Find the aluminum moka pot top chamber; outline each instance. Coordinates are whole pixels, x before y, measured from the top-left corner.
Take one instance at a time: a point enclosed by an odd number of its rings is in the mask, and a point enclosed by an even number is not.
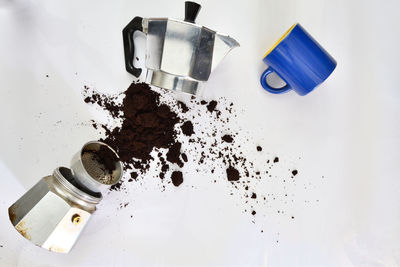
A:
[[[143,32],[146,36],[145,65],[147,69],[146,76],[146,83],[163,88],[188,93],[193,95],[197,95],[201,94],[202,84],[209,79],[210,74],[229,51],[240,45],[237,41],[228,36],[220,34],[206,27],[194,23],[201,6],[193,2],[185,2],[185,21],[181,20],[166,18],[147,18],[135,17],[123,30],[123,35],[126,70],[137,78],[141,75],[142,69],[136,68],[133,64],[135,54],[134,33],[137,31]]]

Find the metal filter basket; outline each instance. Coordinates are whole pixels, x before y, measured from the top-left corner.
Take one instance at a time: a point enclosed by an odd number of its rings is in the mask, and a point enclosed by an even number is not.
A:
[[[99,151],[102,147],[107,149],[118,158],[117,154],[111,147],[106,144],[102,142],[97,141],[93,141],[85,144],[79,152],[75,154],[71,161],[71,168],[73,175],[81,186],[85,187],[94,192],[100,192],[106,190],[111,186],[119,182],[123,169],[122,163],[119,161],[115,161],[115,170],[112,171],[112,173],[107,173],[103,164],[99,163],[90,151]]]

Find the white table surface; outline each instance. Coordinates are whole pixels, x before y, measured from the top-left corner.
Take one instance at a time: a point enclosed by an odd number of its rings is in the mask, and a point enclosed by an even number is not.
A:
[[[400,137],[399,42],[400,34],[399,1],[329,1],[325,0],[279,1],[204,1],[197,22],[230,35],[240,41],[241,47],[232,51],[212,74],[206,86],[205,99],[224,97],[234,102],[239,114],[236,122],[250,131],[251,145],[260,143],[269,154],[277,154],[300,168],[299,184],[312,184],[313,190],[293,189],[297,201],[288,208],[296,216],[294,221],[277,216],[269,206],[265,216],[253,224],[249,214],[244,214],[240,198],[229,195],[226,184],[201,183],[201,174],[192,174],[180,188],[169,187],[161,193],[156,181],[147,181],[143,187],[136,185],[127,194],[115,192],[106,196],[74,248],[68,255],[52,253],[32,245],[14,230],[7,216],[8,207],[43,176],[50,174],[55,167],[68,164],[71,157],[85,142],[100,137],[86,122],[101,115],[82,102],[82,89],[84,84],[105,93],[122,92],[133,79],[124,69],[121,30],[134,16],[183,18],[183,1],[78,1],[0,0],[0,115],[0,197],[0,266],[122,266],[167,265],[362,266],[400,266],[400,260]],[[338,65],[332,76],[315,91],[303,98],[292,92],[284,95],[270,95],[259,86],[259,76],[266,67],[261,60],[264,53],[294,22],[299,22],[337,59]],[[125,200],[131,201],[127,208],[118,210],[119,203]]]

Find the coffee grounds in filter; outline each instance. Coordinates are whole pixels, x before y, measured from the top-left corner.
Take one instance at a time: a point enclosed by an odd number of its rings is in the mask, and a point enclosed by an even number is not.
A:
[[[98,159],[99,159],[97,155],[92,151],[83,151],[81,157],[83,166],[90,176],[97,180],[103,184],[112,184],[113,179],[112,172],[106,169],[105,165],[100,163]]]

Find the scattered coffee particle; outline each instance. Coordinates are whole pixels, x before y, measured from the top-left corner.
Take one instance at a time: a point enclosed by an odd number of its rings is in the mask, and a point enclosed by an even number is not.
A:
[[[186,154],[184,153],[182,153],[181,156],[184,162],[188,162],[188,159]]]
[[[47,73],[46,75],[47,79],[49,76]]]
[[[84,102],[87,103],[91,102],[91,99],[88,95],[85,99],[84,97]]]
[[[223,136],[222,139],[224,141],[228,143],[232,143],[234,139],[232,139],[234,138],[230,135],[227,134]]]
[[[253,216],[256,215],[256,211],[254,209],[251,213]]]
[[[113,185],[110,187],[110,191],[119,191],[121,190],[122,182],[118,182],[118,183]]]
[[[192,136],[190,135],[194,134],[193,125],[191,121],[187,121],[185,122],[181,125],[182,133],[187,136]]]
[[[184,163],[180,160],[181,151],[180,153],[182,143],[181,145],[180,141],[175,143],[171,145],[173,146],[170,146],[168,151],[167,154],[167,159],[169,162],[177,164],[179,167],[183,167]]]
[[[260,151],[258,152],[262,151],[262,147],[261,146],[258,146],[256,147],[257,151]]]
[[[185,103],[181,101],[176,102],[178,103],[178,105],[183,113],[185,113],[189,111],[189,109]]]
[[[165,173],[166,172],[169,170],[169,165],[165,164],[164,164],[161,169],[161,171]]]
[[[250,188],[247,186],[245,186],[245,190],[248,190]]]
[[[294,219],[294,216],[291,216],[291,219]]]
[[[251,197],[252,199],[256,199],[257,197],[256,193],[253,192]]]
[[[204,100],[201,100],[200,104],[201,102],[201,105],[206,105],[208,102]]]
[[[132,179],[136,180],[138,176],[138,173],[136,172],[131,172],[130,175]]]
[[[227,177],[228,181],[238,181],[240,177],[239,172],[237,169],[231,166],[230,166],[226,169]]]
[[[277,157],[275,157],[273,162],[275,163],[279,162],[279,158]]]
[[[298,172],[297,170],[293,170],[292,173],[293,176],[295,176],[299,173]]]
[[[213,112],[215,109],[217,105],[217,101],[213,100],[212,101],[211,100],[207,106],[207,110],[210,112]]]
[[[136,60],[139,61],[139,59],[140,58],[136,57]]]
[[[182,184],[183,180],[183,176],[181,171],[174,171],[171,175],[171,179],[174,186],[180,186],[178,185]]]

